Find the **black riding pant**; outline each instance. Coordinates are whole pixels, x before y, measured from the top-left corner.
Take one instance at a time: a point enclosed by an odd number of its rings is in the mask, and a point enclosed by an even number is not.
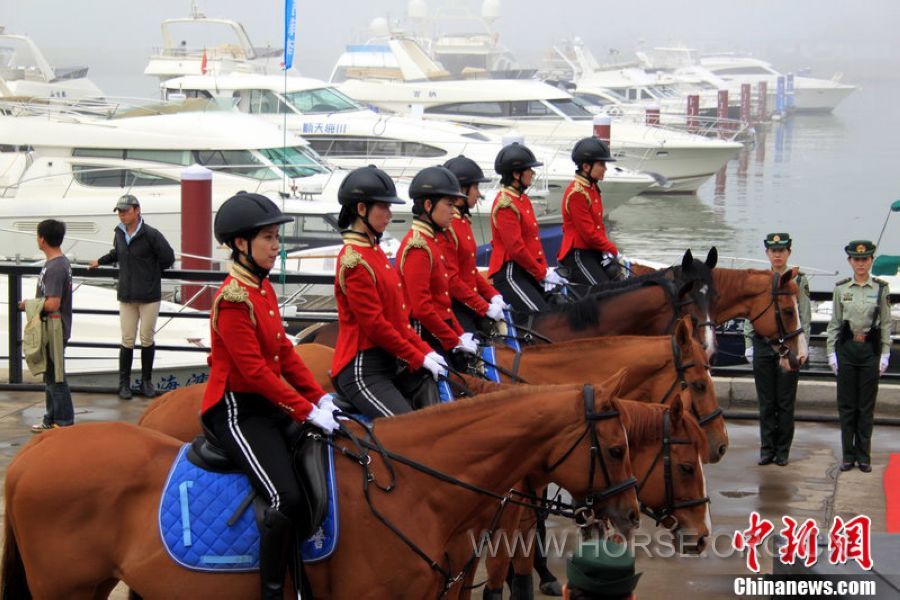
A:
[[[334,379],[336,388],[357,411],[372,419],[397,415],[435,403],[437,398],[437,388],[430,374],[423,370],[411,372],[396,358],[380,348],[372,348],[359,352],[356,356]]]
[[[293,419],[282,409],[258,394],[226,392],[221,400],[201,416],[204,426],[214,434],[223,449],[248,477],[258,493],[267,500],[271,507],[294,520],[304,502],[304,493],[294,475],[287,431]]]
[[[548,304],[545,298],[541,283],[537,281],[526,271],[521,266],[511,261],[504,263],[500,270],[493,275],[492,282],[494,286],[503,297],[513,308],[516,313],[522,314],[532,312],[541,312],[548,308]]]
[[[605,268],[602,264],[604,254],[600,251],[589,249],[573,249],[560,261],[568,270],[568,278],[572,282],[587,286],[591,286],[619,279],[620,268],[617,262],[613,259]]]

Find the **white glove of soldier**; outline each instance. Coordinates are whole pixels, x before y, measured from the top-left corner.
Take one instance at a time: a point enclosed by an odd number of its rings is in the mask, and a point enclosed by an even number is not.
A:
[[[478,345],[474,338],[472,333],[467,332],[459,337],[459,344],[453,349],[472,354],[477,354],[478,350]]]
[[[753,360],[754,352],[754,350],[752,346],[745,348],[745,351],[744,355],[747,362],[752,364]]]
[[[313,406],[307,418],[307,420],[318,427],[327,434],[333,433],[339,426],[332,413],[328,410],[324,410],[318,406]]]
[[[422,367],[431,373],[436,382],[439,378],[439,377],[447,375],[447,365],[445,359],[436,352],[432,351],[425,356]]]
[[[503,305],[500,303],[491,303],[488,307],[486,314],[487,317],[496,321],[504,321]]]
[[[503,309],[509,309],[513,307],[505,301],[501,294],[497,294],[491,298],[490,303],[499,305]]]
[[[325,393],[319,400],[317,405],[319,409],[327,412],[331,414],[340,410],[334,403],[334,396],[329,393]]]
[[[543,282],[544,291],[547,292],[552,291],[555,287],[563,285],[568,283],[568,280],[556,273],[556,271],[548,269]]]
[[[881,355],[880,363],[879,368],[879,373],[884,374],[887,369],[890,359],[890,352]]]
[[[839,374],[838,373],[838,363],[836,353],[832,353],[828,355],[828,362],[829,366],[835,375]]]

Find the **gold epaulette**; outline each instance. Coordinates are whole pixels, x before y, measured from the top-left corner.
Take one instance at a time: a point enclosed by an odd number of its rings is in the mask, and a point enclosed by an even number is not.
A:
[[[569,198],[574,193],[579,193],[583,194],[587,201],[589,208],[591,204],[591,199],[582,182],[577,179],[575,179],[571,188],[566,194],[563,200],[563,209],[566,214],[569,214]]]
[[[219,304],[222,300],[233,303],[244,303],[248,308],[251,322],[255,328],[256,322],[254,308],[252,303],[249,299],[249,292],[246,288],[239,284],[236,279],[231,279],[228,284],[224,287],[216,297],[211,310],[213,330],[218,333],[217,322],[219,308]]]
[[[400,269],[402,274],[405,264],[405,260],[408,253],[411,249],[418,248],[424,249],[428,254],[430,266],[433,266],[433,257],[431,249],[424,237],[417,231],[414,230],[409,240],[404,247],[403,250],[400,262]]]
[[[518,219],[521,219],[520,211],[514,203],[514,197],[502,192],[495,203],[492,212],[492,221],[496,226],[496,221],[495,219],[497,211],[507,208],[511,208],[516,214]]]
[[[361,265],[367,270],[372,277],[373,282],[377,281],[374,271],[370,265],[365,260],[351,245],[347,245],[340,259],[339,282],[342,291],[346,294],[346,286],[345,271]]]
[[[455,248],[458,249],[459,247],[459,241],[458,236],[451,223],[451,226],[447,227],[445,231],[446,231],[448,235],[452,237],[453,243]]]

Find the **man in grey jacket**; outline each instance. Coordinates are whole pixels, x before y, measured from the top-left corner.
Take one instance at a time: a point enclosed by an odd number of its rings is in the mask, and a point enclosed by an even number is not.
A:
[[[155,388],[152,382],[152,370],[155,353],[154,334],[161,301],[161,273],[173,265],[175,259],[173,250],[163,235],[143,220],[139,201],[134,195],[127,194],[120,197],[115,207],[121,221],[115,230],[112,250],[90,264],[90,268],[117,263],[120,269],[117,295],[120,308],[120,322],[122,337],[119,360],[119,397],[126,400],[132,398],[131,375],[134,347],[140,323],[141,357],[141,393],[148,398],[155,397]]]

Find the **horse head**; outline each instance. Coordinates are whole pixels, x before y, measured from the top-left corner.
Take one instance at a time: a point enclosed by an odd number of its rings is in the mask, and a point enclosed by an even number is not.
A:
[[[716,351],[716,339],[715,330],[716,324],[712,317],[714,304],[716,299],[716,289],[711,270],[717,265],[717,250],[714,246],[709,252],[705,261],[701,262],[695,259],[690,249],[686,250],[680,265],[673,268],[673,283],[677,291],[677,306],[686,308],[685,313],[691,315],[695,328],[695,332],[707,354],[708,361]]]
[[[715,388],[711,377],[705,349],[692,335],[692,325],[688,317],[683,317],[676,326],[673,336],[673,360],[681,381],[681,393],[685,406],[696,419],[706,435],[709,453],[704,457],[704,462],[716,463],[720,461],[728,449],[728,436],[722,410],[718,403]]]
[[[550,479],[570,493],[576,506],[576,520],[581,527],[599,526],[598,519],[607,521],[628,539],[640,523],[640,509],[635,491],[637,481],[633,475],[630,459],[626,429],[629,424],[627,415],[617,399],[627,370],[623,368],[597,388],[585,386],[578,404],[580,434],[572,445],[561,446],[559,455],[551,455]]]
[[[633,451],[636,467],[639,473],[643,472],[638,492],[642,505],[642,512],[673,533],[680,553],[700,554],[705,547],[711,528],[705,479],[702,466],[702,456],[706,451],[705,437],[696,421],[685,411],[679,397],[668,406],[642,404],[637,411],[651,414],[653,433],[644,436],[640,448]]]
[[[780,357],[779,364],[784,371],[797,371],[808,355],[808,344],[799,319],[798,297],[798,286],[794,280],[800,269],[795,267],[782,274],[765,272],[764,291],[751,299],[749,318],[757,335],[761,337],[777,351]]]

